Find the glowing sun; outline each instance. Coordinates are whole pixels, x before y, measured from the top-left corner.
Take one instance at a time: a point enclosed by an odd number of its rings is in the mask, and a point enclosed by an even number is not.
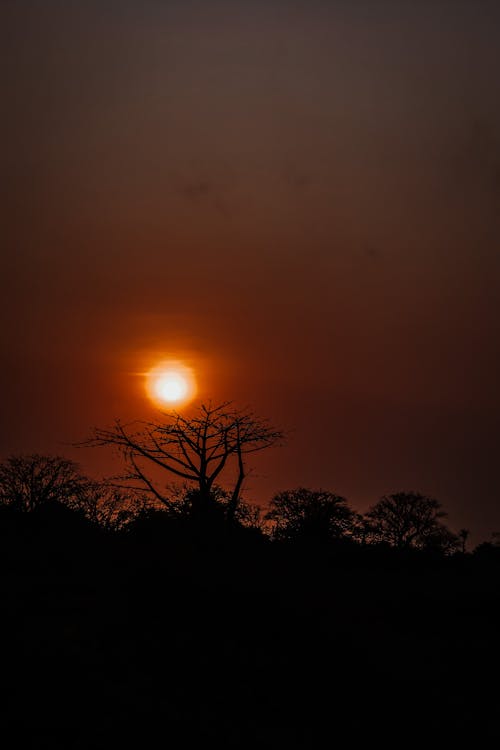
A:
[[[155,402],[160,405],[178,405],[186,403],[194,397],[196,393],[196,382],[192,370],[188,367],[180,363],[167,361],[159,364],[147,373],[146,380],[146,386],[149,397]]]

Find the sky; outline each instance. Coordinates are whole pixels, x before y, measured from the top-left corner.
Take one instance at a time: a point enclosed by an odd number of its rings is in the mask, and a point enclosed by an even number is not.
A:
[[[167,356],[182,360],[196,371],[200,400],[248,406],[289,432],[285,446],[257,456],[245,496],[264,505],[275,492],[299,486],[322,487],[343,495],[361,512],[384,494],[407,489],[431,495],[443,503],[453,528],[469,527],[476,542],[500,529],[498,458],[500,418],[500,315],[497,301],[500,290],[500,103],[497,92],[500,69],[500,6],[497,2],[448,0],[171,1],[152,0],[3,0],[0,9],[0,70],[3,104],[0,124],[1,218],[0,458],[18,452],[60,453],[77,459],[88,473],[106,473],[109,457],[101,452],[72,448],[96,426],[155,416],[141,374]]]

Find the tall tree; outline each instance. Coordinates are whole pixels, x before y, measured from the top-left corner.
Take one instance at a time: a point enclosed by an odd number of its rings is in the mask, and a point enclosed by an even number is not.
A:
[[[277,444],[283,438],[283,433],[249,411],[234,409],[230,403],[226,402],[215,406],[202,404],[192,416],[188,417],[176,412],[166,413],[164,421],[138,422],[126,425],[117,420],[112,428],[97,428],[92,436],[84,445],[117,447],[125,460],[126,472],[121,478],[126,486],[148,492],[158,501],[167,506],[171,503],[168,496],[161,488],[157,472],[193,484],[197,490],[196,501],[201,512],[208,511],[213,505],[213,493],[217,483],[231,475],[232,480],[226,516],[233,520],[240,501],[242,487],[248,472],[246,461],[247,456]]]

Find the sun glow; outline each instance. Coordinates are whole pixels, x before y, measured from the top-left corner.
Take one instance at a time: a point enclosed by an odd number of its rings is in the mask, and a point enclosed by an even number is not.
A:
[[[149,397],[156,403],[160,405],[180,405],[186,403],[194,398],[196,391],[196,383],[194,375],[191,369],[179,362],[165,361],[156,366],[146,374],[146,386]]]

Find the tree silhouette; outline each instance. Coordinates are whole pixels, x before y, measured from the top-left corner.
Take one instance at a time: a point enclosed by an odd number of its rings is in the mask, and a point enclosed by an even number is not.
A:
[[[460,539],[462,553],[465,554],[466,550],[466,546],[467,540],[470,534],[469,530],[465,528],[463,528],[459,531],[458,536],[459,540]]]
[[[377,541],[384,541],[398,548],[406,548],[410,547],[422,549],[432,547],[448,550],[456,546],[457,537],[440,521],[447,516],[438,501],[416,492],[401,492],[382,497],[369,511],[366,515],[370,530],[371,537]]]
[[[90,521],[108,531],[117,531],[122,529],[140,513],[151,508],[151,500],[145,493],[133,492],[123,492],[108,482],[90,481],[86,491],[74,501],[66,504],[76,510],[81,510]]]
[[[327,542],[344,537],[352,531],[357,517],[354,511],[349,508],[347,502],[344,498],[324,490],[312,490],[304,488],[299,488],[280,493],[271,500],[270,509],[264,518],[272,523],[272,536],[278,540],[285,540]]]
[[[283,438],[283,433],[249,411],[234,409],[229,402],[215,406],[202,404],[193,417],[186,417],[176,412],[167,413],[163,422],[136,422],[126,426],[118,420],[112,428],[97,428],[91,438],[82,445],[90,446],[116,446],[125,460],[126,472],[120,479],[126,486],[148,492],[156,500],[166,506],[170,505],[169,497],[160,488],[153,472],[158,470],[183,481],[194,484],[197,492],[192,498],[198,511],[202,514],[213,511],[215,504],[213,492],[217,482],[232,470],[233,481],[225,516],[233,521],[240,501],[242,485],[248,473],[245,462],[246,456],[277,444]]]
[[[0,464],[0,504],[9,506],[16,510],[27,512],[33,511],[39,507],[51,503],[62,503],[71,507],[80,507],[93,483],[80,473],[78,465],[72,461],[59,456],[50,456],[35,454],[30,455],[10,456],[4,463]]]

